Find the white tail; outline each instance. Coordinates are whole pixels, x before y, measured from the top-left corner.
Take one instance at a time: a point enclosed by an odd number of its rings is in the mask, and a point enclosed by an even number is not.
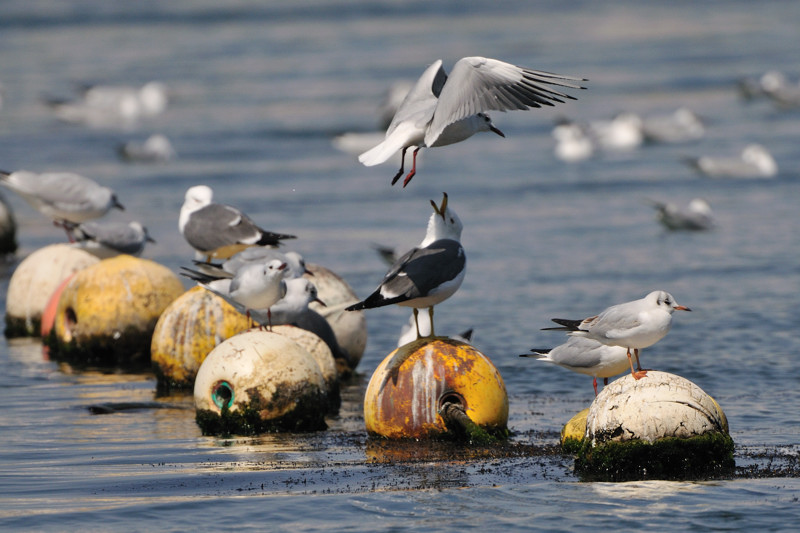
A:
[[[373,166],[384,162],[390,158],[394,153],[403,148],[402,140],[398,140],[397,138],[387,137],[385,140],[369,150],[361,154],[358,158],[360,162],[366,166]]]

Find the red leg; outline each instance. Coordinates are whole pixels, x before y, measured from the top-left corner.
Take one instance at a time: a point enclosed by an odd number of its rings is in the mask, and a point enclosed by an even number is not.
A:
[[[595,396],[597,396],[598,393],[597,388],[597,382],[596,377],[593,377],[593,384]]]
[[[408,148],[409,147],[404,147],[401,152],[401,166],[398,172],[397,173],[393,178],[390,185],[394,185],[403,174],[404,172],[404,164],[406,152]]]
[[[413,162],[412,169],[406,177],[403,183],[403,188],[407,185],[416,173],[416,157],[421,147],[417,147],[413,152]]]
[[[638,371],[638,372],[634,370],[632,356],[629,348],[627,352],[627,357],[628,357],[631,370],[631,373],[635,380],[641,379],[641,378],[646,376],[647,371],[643,370]]]

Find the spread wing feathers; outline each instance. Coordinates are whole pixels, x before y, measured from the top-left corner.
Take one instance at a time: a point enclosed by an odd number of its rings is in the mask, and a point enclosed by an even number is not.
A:
[[[565,99],[576,100],[572,96],[548,87],[555,86],[579,89],[584,88],[572,82],[583,81],[583,79],[523,68],[497,60],[478,56],[463,58],[456,63],[446,83],[441,89],[434,116],[424,142],[429,147],[448,125],[477,113],[494,110],[499,111],[522,110],[563,103]]]
[[[414,248],[399,258],[385,276],[379,287],[366,299],[347,308],[349,310],[358,310],[384,306],[417,298],[428,294],[443,283],[455,279],[465,266],[465,255],[459,242],[448,239],[441,239],[424,248]]]
[[[186,225],[184,232],[186,236],[191,236],[193,246],[199,250],[209,251],[234,244],[277,245],[281,239],[296,238],[292,235],[278,234],[261,229],[246,215],[237,209],[223,204],[210,204],[193,213]]]
[[[437,104],[437,100],[447,78],[443,68],[441,60],[437,60],[427,68],[408,93],[398,108],[386,132],[387,139],[396,129],[399,125],[412,119],[415,126],[423,129],[430,122]]]

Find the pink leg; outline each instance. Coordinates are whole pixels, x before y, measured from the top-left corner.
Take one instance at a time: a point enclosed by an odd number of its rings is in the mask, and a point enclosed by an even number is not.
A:
[[[595,396],[597,396],[598,393],[597,388],[597,382],[596,377],[593,377],[593,384]]]
[[[408,148],[409,147],[404,147],[401,152],[401,166],[398,172],[397,173],[393,178],[390,185],[394,185],[403,174],[404,172],[404,164],[406,152]]]
[[[418,147],[414,150],[413,155],[413,162],[412,169],[406,177],[403,183],[403,187],[405,187],[410,181],[414,176],[416,173],[416,156],[420,149],[420,147]]]

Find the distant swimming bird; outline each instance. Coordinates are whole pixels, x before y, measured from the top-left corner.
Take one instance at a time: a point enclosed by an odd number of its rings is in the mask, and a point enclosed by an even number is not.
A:
[[[339,345],[334,332],[329,322],[321,315],[309,307],[310,303],[315,302],[326,308],[325,303],[319,299],[317,288],[312,281],[302,277],[286,280],[286,293],[283,298],[270,307],[271,321],[273,325],[289,324],[311,332],[318,336],[329,348],[334,358],[345,362],[349,367],[352,362],[350,354]],[[267,323],[270,319],[265,311],[253,310],[251,314],[254,320],[259,323]]]
[[[214,257],[225,259],[247,247],[259,245],[278,246],[281,240],[296,238],[292,235],[273,233],[260,228],[245,214],[236,208],[225,204],[212,203],[213,191],[205,185],[198,185],[188,189],[185,195],[185,200],[180,212],[179,221],[179,230],[187,242],[208,262]]]
[[[78,224],[101,217],[112,208],[124,210],[112,189],[100,185],[94,181],[78,174],[67,172],[55,172],[38,174],[30,171],[20,170],[12,173],[0,170],[0,183],[21,196],[34,208],[46,216],[52,219],[55,224],[64,227],[71,241],[73,228]]]
[[[665,115],[660,115],[644,118],[642,124],[642,132],[646,141],[654,143],[680,143],[700,139],[705,135],[705,125],[698,115],[686,107],[680,107],[673,112]]]
[[[766,72],[757,79],[747,78],[740,80],[738,84],[740,94],[744,99],[748,101],[765,98],[771,101],[777,107],[781,109],[789,109],[800,107],[800,82],[796,81],[790,81],[784,73],[776,70],[771,70]]]
[[[431,201],[434,211],[429,220],[426,235],[420,244],[399,258],[389,270],[376,290],[364,300],[345,309],[351,311],[381,307],[393,304],[412,308],[416,320],[418,314],[418,308],[428,307],[431,325],[430,336],[435,336],[433,324],[433,307],[453,295],[463,282],[466,268],[466,256],[460,241],[463,225],[455,212],[448,207],[448,197],[445,192],[440,207]],[[422,336],[417,321],[417,337]]]
[[[670,202],[665,203],[653,201],[651,203],[657,211],[657,218],[668,230],[683,230],[698,231],[711,229],[714,225],[714,216],[710,206],[707,201],[701,198],[695,198],[690,201],[688,205],[682,209]]]
[[[118,153],[123,160],[133,162],[153,163],[170,161],[176,157],[176,153],[171,143],[167,137],[161,134],[153,134],[143,142],[130,141],[119,146]]]
[[[688,158],[684,161],[698,172],[709,177],[720,178],[735,178],[774,177],[778,171],[778,165],[768,150],[759,144],[750,144],[744,148],[738,157],[721,157],[703,156],[695,158]]]
[[[152,117],[161,113],[166,109],[168,102],[168,92],[166,87],[162,82],[152,81],[140,87],[97,85],[88,87],[84,92],[81,98],[71,101],[53,100],[46,102],[53,110],[57,118],[65,122],[86,124],[91,126],[126,125],[134,123],[143,118]]]
[[[181,266],[181,274],[194,280],[208,290],[221,297],[250,319],[253,310],[266,310],[268,323],[271,329],[271,318],[270,307],[285,296],[287,288],[283,278],[285,272],[286,264],[276,259],[263,264],[246,265],[232,277],[224,277],[214,278],[201,272]]]
[[[559,98],[576,99],[570,96],[546,87],[546,85],[581,89],[585,88],[568,82],[587,80],[523,68],[494,59],[479,57],[465,57],[456,62],[449,78],[442,67],[442,61],[438,60],[425,70],[397,110],[382,142],[359,156],[359,161],[366,166],[373,166],[384,162],[401,149],[401,168],[392,180],[392,186],[404,173],[405,153],[409,147],[414,146],[412,169],[404,179],[404,188],[416,173],[416,156],[421,148],[443,146],[463,141],[478,132],[489,131],[504,136],[494,125],[485,111],[523,110],[565,102]]]
[[[579,124],[568,120],[560,120],[553,129],[551,133],[556,142],[554,149],[554,153],[557,158],[566,162],[575,162],[584,160],[589,158],[594,154],[595,148],[595,143],[586,128]]]
[[[532,353],[520,354],[520,357],[527,357],[558,365],[574,372],[592,376],[595,395],[597,395],[597,378],[603,378],[605,386],[609,383],[607,379],[626,371],[629,365],[627,349],[621,346],[609,346],[589,338],[577,337],[570,337],[566,342],[552,349],[531,349]]]
[[[664,337],[671,328],[672,314],[675,310],[691,311],[688,307],[678,305],[673,296],[664,291],[654,291],[641,299],[609,307],[597,315],[580,320],[561,319],[557,318],[551,319],[562,327],[542,328],[546,330],[555,330],[568,331],[571,336],[588,338],[609,346],[621,346],[627,349],[626,354],[630,364],[631,373],[636,380],[646,375],[646,370],[642,370],[639,361],[639,349],[653,345]],[[634,370],[631,357],[632,348],[637,362],[638,372]]]
[[[155,240],[151,238],[146,229],[141,223],[134,221],[128,223],[120,222],[103,222],[89,221],[79,225],[74,229],[75,245],[101,258],[107,258],[122,254],[127,254],[135,256],[139,256],[148,242],[155,244]]]
[[[642,128],[643,124],[640,116],[631,112],[622,112],[615,115],[611,120],[601,120],[589,122],[589,130],[591,135],[602,149],[610,151],[629,151],[637,148],[643,144],[644,136]]]

